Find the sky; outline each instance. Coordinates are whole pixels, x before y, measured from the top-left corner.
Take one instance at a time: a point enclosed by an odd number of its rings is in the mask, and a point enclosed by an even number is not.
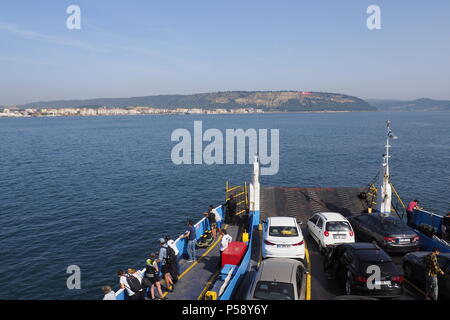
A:
[[[218,91],[243,90],[293,90],[344,93],[362,98],[391,99],[415,99],[425,97],[450,100],[450,1],[374,0],[292,0],[208,0],[176,1],[133,0],[123,1],[91,0],[28,1],[16,0],[0,2],[0,105],[14,105],[47,100],[127,97],[163,94],[185,94]],[[381,30],[369,30],[366,25],[368,5],[378,5],[381,10]],[[69,30],[66,25],[68,7],[74,4],[81,8],[81,30]]]

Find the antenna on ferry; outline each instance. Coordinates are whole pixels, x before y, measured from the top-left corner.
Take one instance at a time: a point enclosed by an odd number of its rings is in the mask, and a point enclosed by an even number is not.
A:
[[[398,139],[398,137],[394,135],[391,129],[391,121],[387,120],[387,132],[386,143],[385,147],[387,152],[383,156],[383,160],[382,164],[380,168],[378,185],[377,192],[377,211],[383,214],[387,215],[391,215],[391,209],[392,191],[390,183],[389,159],[390,157],[389,152],[391,147],[390,143],[390,139]]]

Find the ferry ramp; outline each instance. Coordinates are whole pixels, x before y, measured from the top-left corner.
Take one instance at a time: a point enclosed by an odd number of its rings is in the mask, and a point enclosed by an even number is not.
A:
[[[362,200],[357,196],[362,192],[367,192],[367,188],[342,187],[334,188],[300,187],[265,187],[261,189],[261,220],[274,216],[284,216],[295,217],[299,223],[303,222],[302,229],[309,255],[309,262],[311,270],[311,289],[310,291],[312,300],[331,300],[345,293],[338,286],[335,280],[328,278],[327,274],[323,272],[323,264],[324,260],[323,255],[319,253],[318,248],[314,240],[308,236],[306,225],[309,218],[314,214],[318,212],[338,212],[347,217],[359,214],[367,210],[368,204],[367,200]],[[410,283],[406,283],[404,295],[399,299],[406,300],[410,300],[423,299],[424,297],[420,289]],[[395,263],[401,267],[401,256],[394,256],[393,259]]]

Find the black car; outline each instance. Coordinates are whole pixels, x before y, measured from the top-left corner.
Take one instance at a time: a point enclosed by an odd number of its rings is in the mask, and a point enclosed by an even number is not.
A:
[[[420,248],[419,236],[400,219],[394,216],[388,216],[377,213],[369,213],[347,218],[355,231],[355,235],[358,241],[370,242],[377,244],[388,252],[392,252],[405,253],[419,250]]]
[[[376,245],[371,243],[352,243],[350,244],[343,244],[336,247],[328,249],[325,259],[324,266],[325,271],[335,278],[344,289],[347,295],[361,295],[373,297],[387,297],[391,298],[398,297],[403,293],[403,275],[387,253]],[[374,277],[374,269],[379,269],[379,278]]]
[[[423,287],[425,287],[425,267],[424,258],[431,252],[417,252],[408,254],[403,258],[403,262],[402,264],[404,272],[405,277],[419,284]],[[443,298],[450,299],[450,253],[441,253],[437,258],[438,263],[440,267],[445,273],[444,275],[438,275],[438,288],[439,292],[438,296]]]

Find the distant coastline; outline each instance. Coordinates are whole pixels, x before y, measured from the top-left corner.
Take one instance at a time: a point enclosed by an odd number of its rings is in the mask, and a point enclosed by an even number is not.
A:
[[[185,108],[171,109],[163,109],[147,107],[106,108],[106,107],[101,108],[49,108],[36,109],[32,108],[28,109],[7,109],[9,108],[0,109],[0,118],[21,118],[44,117],[87,117],[110,116],[128,116],[151,115],[209,115],[244,114],[280,114],[303,113],[337,113],[360,112],[368,112],[360,110],[356,111],[346,110],[328,110],[306,111],[290,111],[268,110],[250,108],[228,109],[205,109],[197,108],[189,109]]]

